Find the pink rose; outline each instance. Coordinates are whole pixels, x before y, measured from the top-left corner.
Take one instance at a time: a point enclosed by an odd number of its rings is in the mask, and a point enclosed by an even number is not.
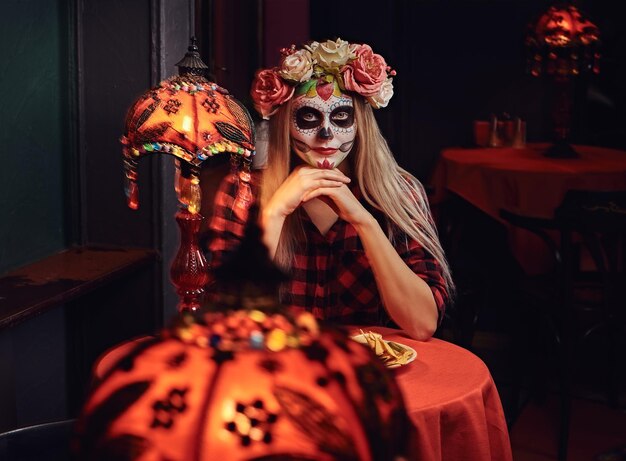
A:
[[[355,51],[356,55],[355,59],[342,68],[342,76],[346,90],[353,91],[365,97],[369,97],[378,94],[381,86],[387,78],[387,65],[383,57],[379,54],[375,54],[369,45],[364,44],[358,46]]]
[[[294,92],[294,87],[288,84],[272,69],[265,69],[257,72],[254,79],[250,93],[256,110],[261,114],[264,119],[267,119],[277,111],[279,106],[291,98]]]

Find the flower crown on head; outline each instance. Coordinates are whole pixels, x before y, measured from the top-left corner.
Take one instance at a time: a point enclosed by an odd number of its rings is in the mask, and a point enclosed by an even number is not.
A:
[[[393,94],[392,77],[396,75],[396,71],[391,69],[381,55],[375,54],[368,44],[353,44],[340,39],[320,43],[315,41],[297,50],[294,44],[289,48],[281,49],[282,58],[278,67],[259,70],[256,74],[252,84],[251,93],[255,108],[265,120],[275,113],[280,106],[293,97],[298,86],[298,94],[307,93],[318,90],[323,86],[331,90],[316,93],[322,96],[327,95],[326,99],[338,91],[349,91],[362,95],[373,108],[386,107]]]

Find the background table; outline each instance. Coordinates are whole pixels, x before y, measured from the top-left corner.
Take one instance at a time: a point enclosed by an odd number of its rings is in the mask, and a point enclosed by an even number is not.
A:
[[[491,460],[507,461],[512,459],[509,436],[500,398],[489,371],[483,362],[472,353],[453,344],[433,338],[425,342],[413,340],[400,331],[381,327],[374,327],[370,330],[382,333],[384,338],[411,346],[417,353],[416,361],[393,370],[403,394],[408,413],[417,429],[417,440],[418,459],[433,461],[448,461],[461,460],[468,461]]]
[[[442,200],[446,190],[453,192],[495,219],[500,221],[499,210],[504,209],[520,214],[550,219],[568,190],[575,189],[598,190],[626,190],[626,152],[599,147],[575,146],[581,157],[573,159],[559,159],[547,158],[542,155],[548,144],[535,144],[523,149],[503,148],[452,148],[444,150],[432,178],[432,184],[435,190],[434,201]],[[513,254],[527,272],[542,272],[550,255],[542,254],[540,239],[524,230],[509,228],[509,241]]]

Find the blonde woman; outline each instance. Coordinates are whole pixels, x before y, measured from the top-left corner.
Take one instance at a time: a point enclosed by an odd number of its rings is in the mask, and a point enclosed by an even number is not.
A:
[[[396,73],[367,45],[351,44],[340,39],[322,43],[314,42],[301,49],[281,49],[283,57],[279,68],[257,71],[251,92],[256,108],[269,123],[266,166],[261,174],[253,173],[251,196],[258,199],[260,212],[258,218],[271,258],[292,277],[282,292],[282,302],[294,308],[309,310],[318,318],[332,322],[365,325],[384,322],[389,318],[415,339],[426,340],[433,335],[453,289],[450,272],[435,229],[423,189],[419,181],[397,164],[376,123],[372,109],[386,106],[393,93],[392,78]],[[210,248],[214,266],[219,264],[226,253],[235,247],[249,216],[250,201],[243,198],[238,178],[228,177],[216,197],[215,213],[210,226],[215,233]]]

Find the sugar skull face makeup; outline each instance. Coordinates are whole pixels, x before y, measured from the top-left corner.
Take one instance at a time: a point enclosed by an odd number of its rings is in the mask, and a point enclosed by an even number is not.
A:
[[[290,121],[290,131],[292,148],[297,155],[308,164],[314,167],[328,169],[336,168],[347,156],[353,147],[356,134],[356,127],[352,97],[337,91],[332,91],[333,84],[329,83],[331,92],[325,93],[319,89],[319,85],[314,97],[304,94],[296,98],[293,103]]]

